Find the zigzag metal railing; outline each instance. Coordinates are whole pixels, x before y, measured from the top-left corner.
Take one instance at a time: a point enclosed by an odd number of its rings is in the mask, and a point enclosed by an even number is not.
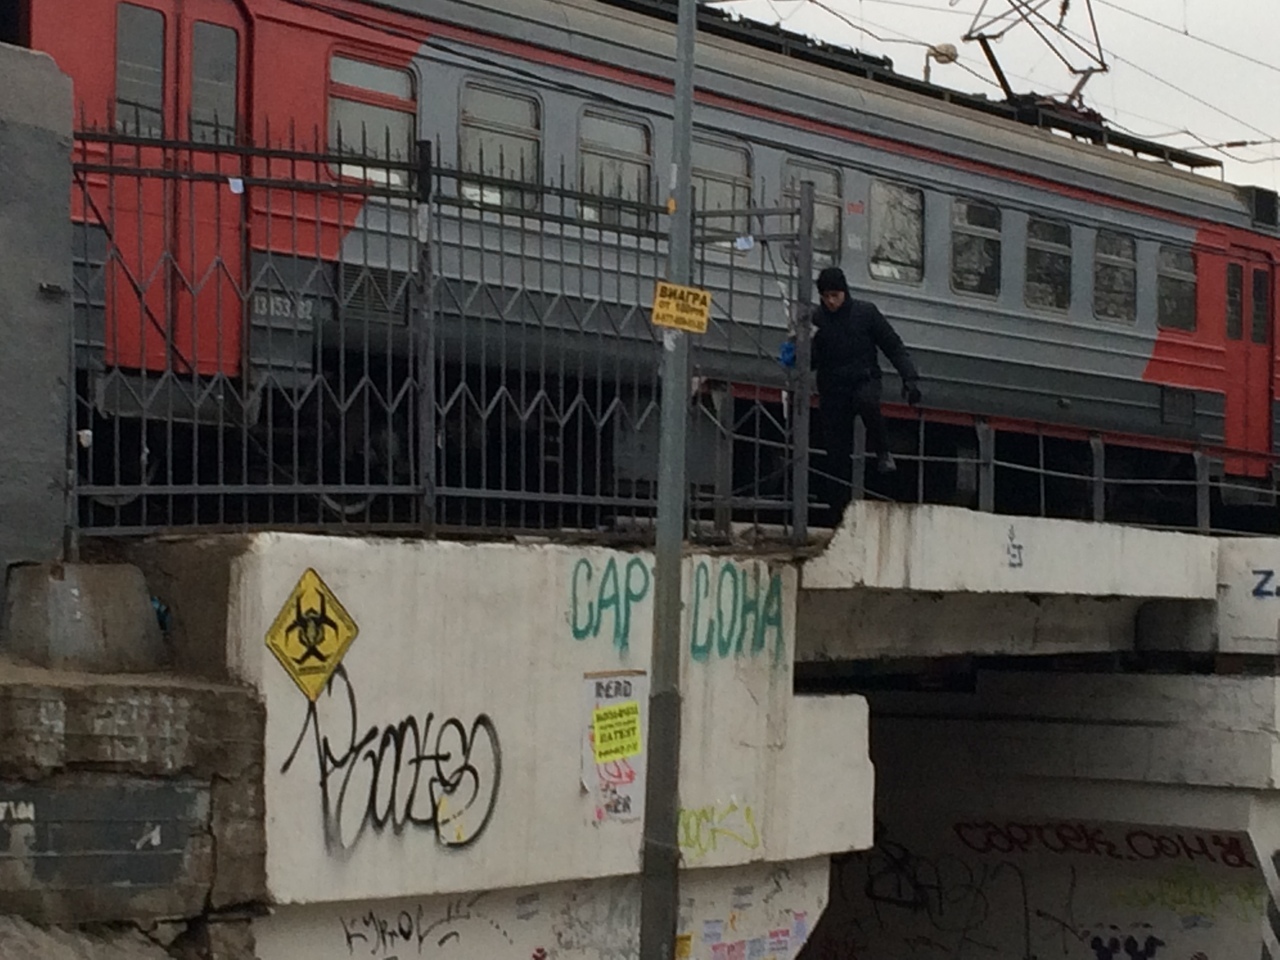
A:
[[[654,284],[666,272],[666,213],[657,207],[576,192],[563,185],[534,185],[431,168],[424,144],[413,162],[384,162],[318,149],[215,146],[80,134],[75,161],[76,401],[70,425],[76,464],[74,524],[84,534],[263,528],[440,532],[514,530],[647,538],[655,507],[659,341],[648,320]],[[778,393],[789,385],[775,357],[797,289],[800,215],[789,209],[702,213],[698,280],[713,291],[718,312],[692,352],[689,532],[696,537],[727,537],[745,525],[769,536],[796,534],[795,478],[806,475],[807,447],[795,455],[796,423]]]

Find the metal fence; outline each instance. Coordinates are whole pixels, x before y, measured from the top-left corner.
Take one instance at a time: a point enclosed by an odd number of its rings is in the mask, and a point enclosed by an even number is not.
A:
[[[427,143],[410,162],[372,161],[368,151],[220,146],[81,133],[74,162],[75,402],[70,418],[73,536],[264,528],[441,534],[503,531],[642,540],[651,536],[656,510],[661,335],[649,321],[655,282],[665,274],[669,220],[667,209],[573,190],[563,170],[551,183],[475,175],[432,165]],[[848,480],[826,460],[822,437],[849,425],[810,424],[809,331],[803,321],[812,273],[813,189],[806,184],[792,207],[697,212],[694,281],[712,293],[711,327],[691,344],[688,531],[698,541],[805,539],[808,525],[836,522],[822,501]],[[1116,440],[1049,427],[1000,433],[978,417],[890,410],[897,473],[884,477],[866,463],[858,428],[851,495],[904,502],[951,503],[999,513],[1089,519],[1204,531],[1276,532],[1275,484],[1225,477],[1222,462],[1250,455],[1222,450],[1138,450]],[[796,368],[777,363],[778,347],[790,334],[796,338]]]
[[[409,163],[370,160],[369,152],[218,146],[81,133],[75,158],[75,405],[70,422],[75,468],[72,526],[82,535],[260,528],[429,532],[496,530],[644,537],[655,517],[660,339],[649,318],[655,282],[666,273],[668,222],[666,209],[574,191],[563,174],[552,184],[470,175],[432,165],[427,143]],[[784,536],[803,534],[808,466],[807,403],[798,417],[776,355],[808,286],[812,191],[803,193],[808,206],[697,213],[696,280],[714,295],[711,328],[691,346],[689,465],[691,535],[707,540],[750,528]]]

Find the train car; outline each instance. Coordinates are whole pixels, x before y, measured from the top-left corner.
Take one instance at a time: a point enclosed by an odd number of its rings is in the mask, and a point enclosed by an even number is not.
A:
[[[128,371],[140,386],[165,373],[259,385],[241,398],[308,381],[323,364],[320,322],[344,296],[342,268],[324,279],[297,266],[314,258],[339,264],[358,248],[368,269],[383,270],[385,353],[402,357],[413,348],[402,320],[414,252],[408,187],[419,142],[429,142],[438,168],[454,170],[452,214],[440,214],[464,253],[439,265],[441,290],[453,304],[451,351],[482,365],[496,325],[466,292],[478,284],[559,299],[582,286],[588,247],[608,301],[641,303],[648,292],[624,281],[661,262],[664,246],[620,245],[607,270],[587,234],[564,223],[598,224],[603,203],[654,204],[664,196],[665,158],[670,157],[674,3],[659,0],[86,0],[23,0],[11,35],[52,55],[73,78],[82,124],[118,134],[144,163],[173,163],[175,142],[207,144],[181,153],[180,161],[213,183],[236,179],[234,146],[254,145],[266,172],[325,185],[303,228],[281,236],[268,194],[254,193],[237,220],[223,215],[224,193],[173,190],[161,180],[91,185],[84,198],[122,213],[108,244],[137,275],[168,257],[209,282],[103,295],[101,343],[82,360],[86,369]],[[1107,475],[1186,478],[1195,457],[1229,480],[1222,498],[1273,507],[1277,422],[1275,352],[1277,209],[1275,193],[1231,186],[1203,174],[1205,159],[1124,136],[1052,104],[1002,104],[910,80],[878,60],[702,12],[693,172],[702,208],[739,211],[793,204],[801,179],[816,185],[814,260],[842,265],[858,294],[876,301],[910,345],[925,376],[928,420],[953,466],[940,499],[962,500],[972,485],[965,468],[975,420],[995,428],[1005,461],[1021,462],[1032,439],[1058,443],[1060,469],[1096,469],[1098,442],[1108,447]],[[782,388],[786,379],[770,358],[789,321],[771,293],[739,293],[732,311],[750,320],[753,336],[707,344],[698,371],[709,379]],[[464,202],[520,208],[526,216],[516,279],[507,274],[511,251],[485,249],[483,219],[467,219]],[[703,282],[715,291],[765,290],[768,267],[721,244],[704,258]],[[298,130],[351,158],[351,170],[326,162],[297,173]],[[613,437],[609,462],[637,461],[638,435]],[[344,198],[337,184],[369,181],[360,164],[384,164],[380,181]],[[193,421],[222,417],[207,391],[186,406]],[[82,155],[103,160],[118,144],[84,140]],[[129,405],[98,391],[99,409],[126,416]],[[1269,509],[1256,520],[1259,529],[1275,526]],[[540,189],[559,172],[559,193]],[[563,340],[570,356],[589,345]]]

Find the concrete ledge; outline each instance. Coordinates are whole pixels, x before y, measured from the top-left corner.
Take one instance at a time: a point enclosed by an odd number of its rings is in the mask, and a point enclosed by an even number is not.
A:
[[[144,672],[162,669],[168,658],[145,579],[139,569],[131,565],[39,564],[10,568],[3,627],[4,648],[12,654],[40,666],[104,672]]]
[[[129,921],[188,916],[265,899],[265,854],[262,752],[264,710],[251,691],[242,688],[161,677],[79,674],[0,663],[0,829],[0,914],[13,914],[41,924]]]
[[[802,566],[801,590],[844,590],[864,588],[952,593],[1004,593],[1213,600],[1217,594],[1217,542],[1212,538],[1093,523],[991,515],[954,507],[883,504],[863,501],[852,504],[824,553]]]

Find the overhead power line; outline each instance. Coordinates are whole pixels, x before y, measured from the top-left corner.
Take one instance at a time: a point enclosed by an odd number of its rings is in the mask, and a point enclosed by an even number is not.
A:
[[[1156,19],[1126,8],[1109,0],[1095,0],[1102,6],[1110,8],[1146,23],[1187,38],[1224,53],[1280,74],[1280,67],[1208,39],[1177,28]],[[889,2],[889,0],[879,0],[879,2]]]

